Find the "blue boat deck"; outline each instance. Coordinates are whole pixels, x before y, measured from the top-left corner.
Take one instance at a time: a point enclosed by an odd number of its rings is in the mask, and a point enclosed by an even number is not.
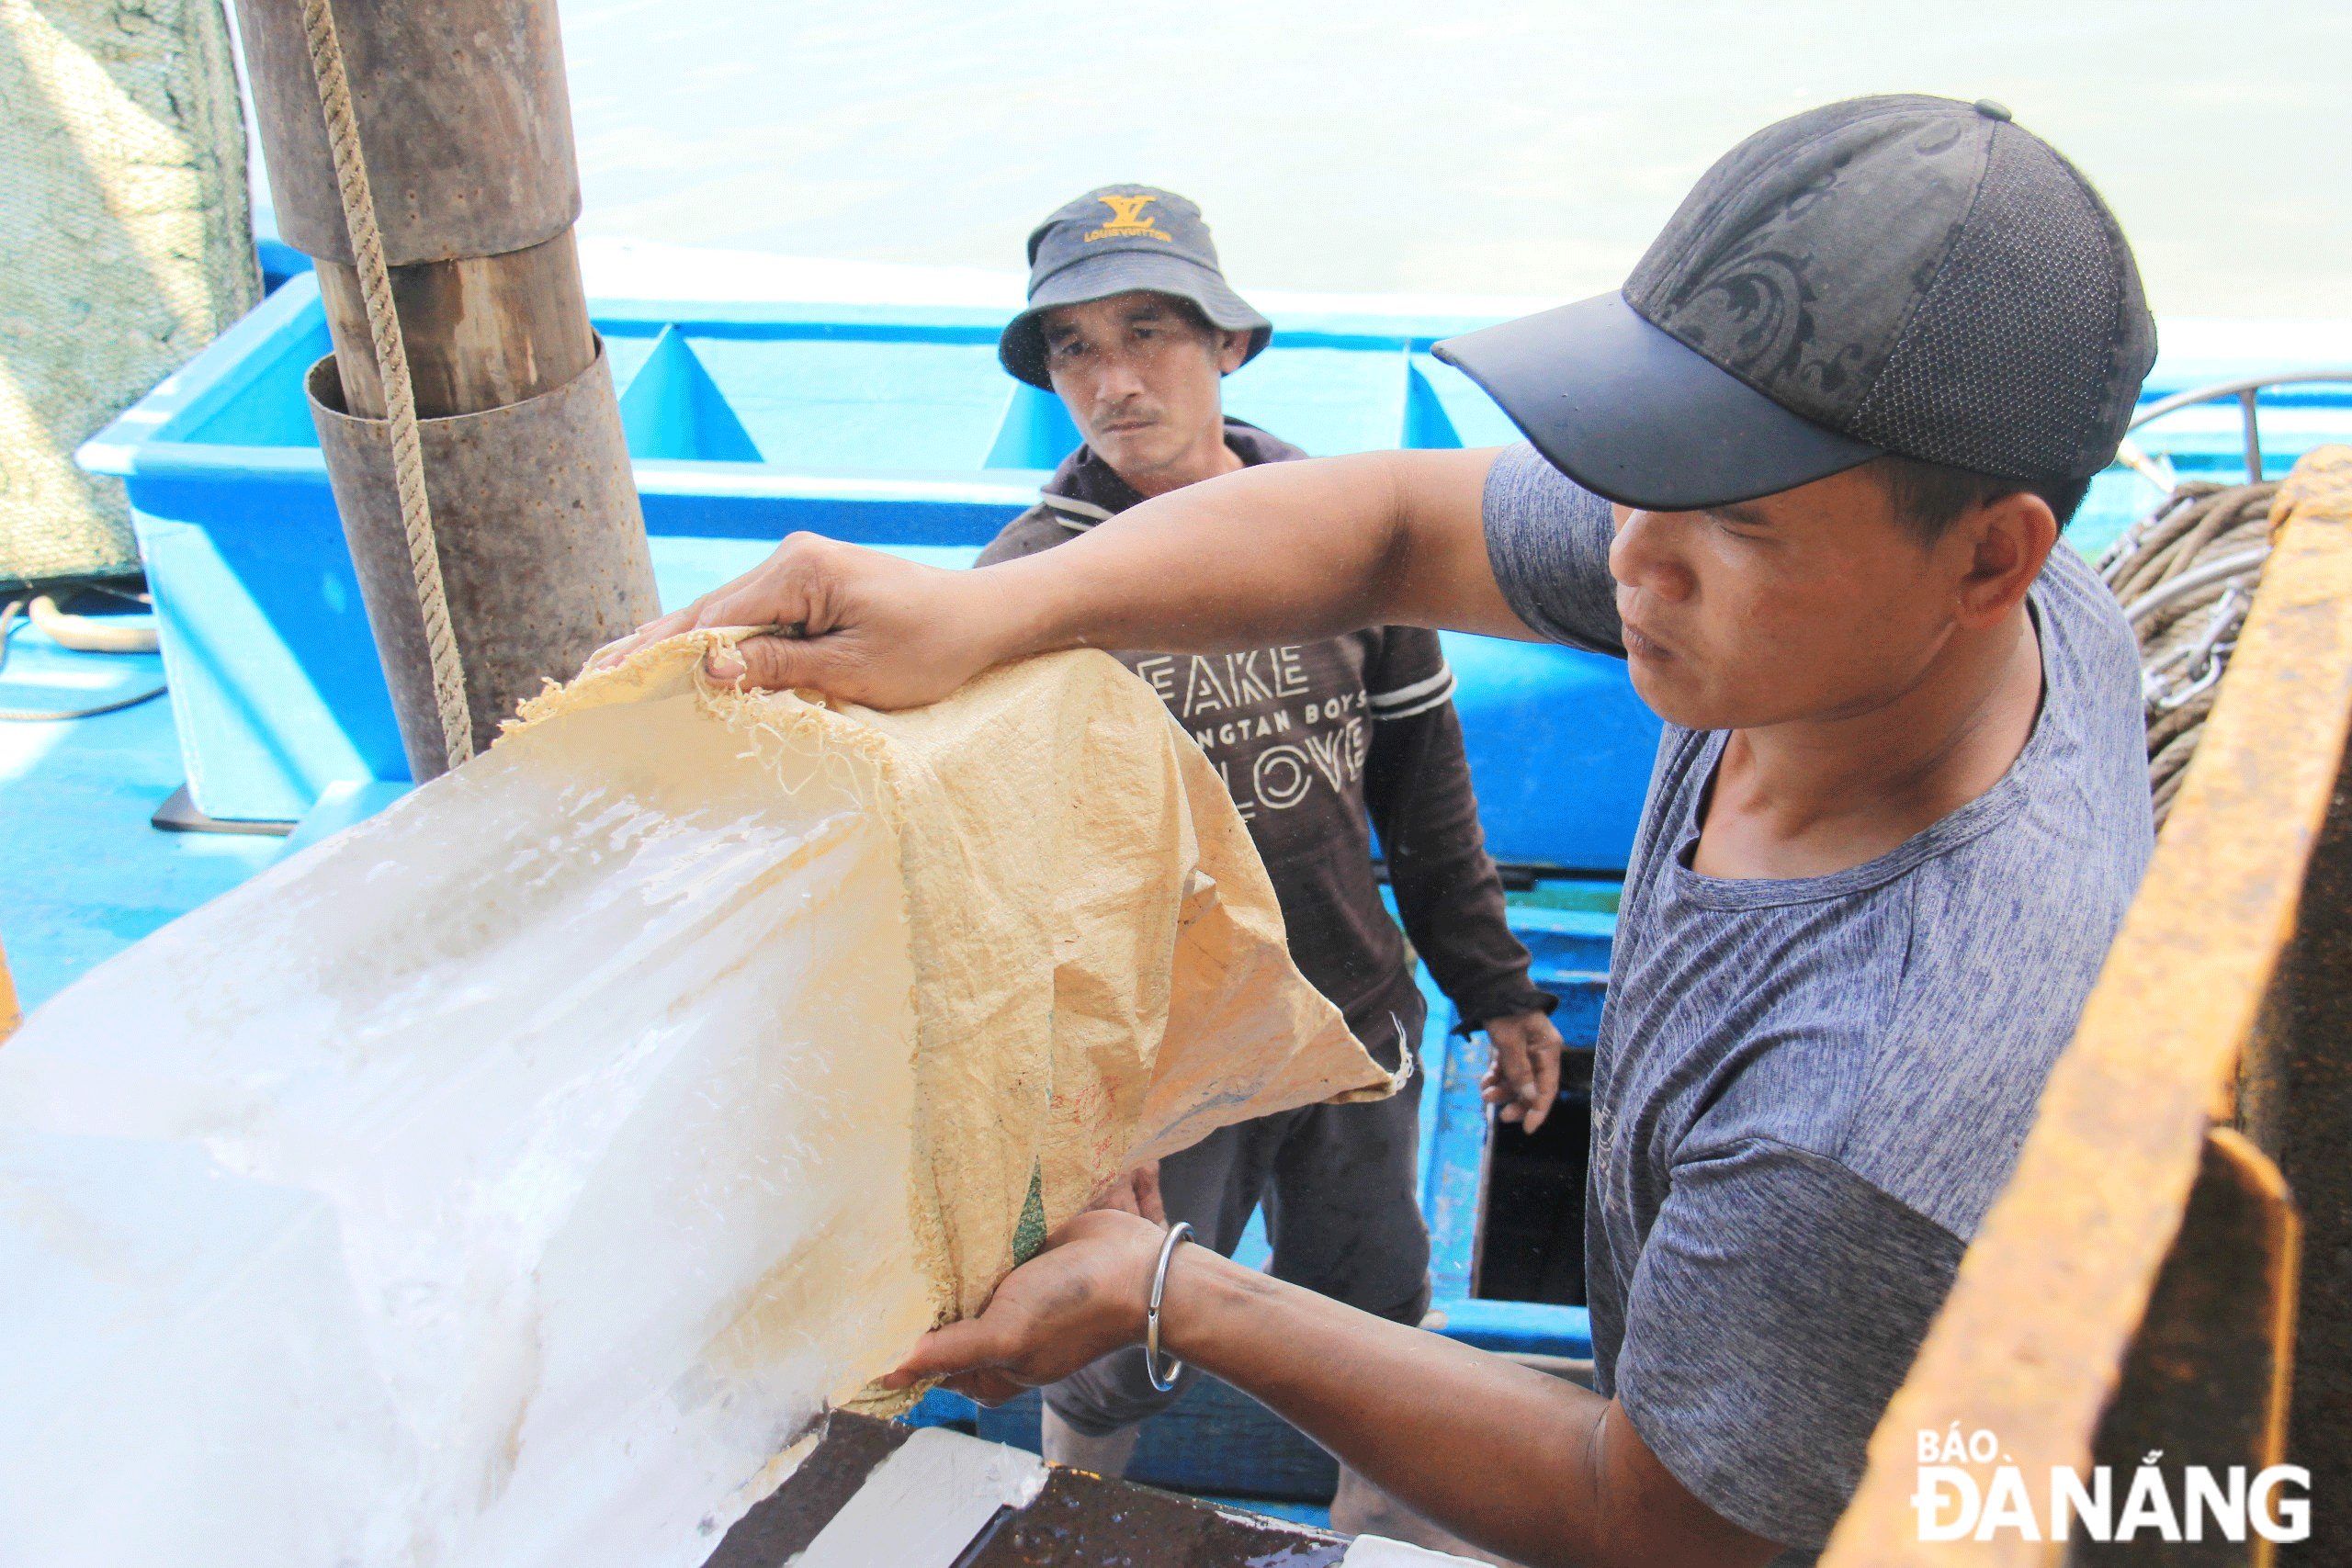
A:
[[[150,817],[186,778],[172,709],[167,696],[115,713],[71,722],[0,723],[0,878],[12,891],[0,913],[0,934],[22,1003],[28,1011],[113,953],[256,873],[282,852],[282,839],[243,835],[170,833],[150,828]],[[0,671],[0,708],[48,711],[93,705],[151,688],[164,678],[158,656],[78,653],[61,648],[32,626],[19,626]]]

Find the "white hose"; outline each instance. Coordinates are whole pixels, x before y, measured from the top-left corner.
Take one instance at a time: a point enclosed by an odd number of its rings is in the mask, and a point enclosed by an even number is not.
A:
[[[127,625],[113,617],[92,617],[62,612],[52,596],[44,594],[32,598],[28,611],[31,625],[60,646],[75,651],[118,653],[146,653],[157,651],[158,638],[153,625]]]

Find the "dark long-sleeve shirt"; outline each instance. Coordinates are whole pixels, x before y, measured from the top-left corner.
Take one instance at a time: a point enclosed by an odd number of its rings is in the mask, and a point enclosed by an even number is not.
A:
[[[1496,1017],[1552,1007],[1553,998],[1529,983],[1529,953],[1508,928],[1501,885],[1485,849],[1447,667],[1434,632],[1385,626],[1326,640],[1209,656],[1137,652],[1114,655],[1154,688],[1219,772],[1249,827],[1275,888],[1298,967],[1345,1015],[1359,1039],[1390,1067],[1396,1062],[1396,1021],[1414,1017],[1414,981],[1404,941],[1379,897],[1371,835],[1376,828],[1406,932],[1468,1028]],[[1067,541],[1143,498],[1083,446],[1056,469],[1038,505],[1011,521],[979,557],[980,565],[1026,556]],[[1303,452],[1243,422],[1227,420],[1227,444],[1248,464],[1299,458]]]

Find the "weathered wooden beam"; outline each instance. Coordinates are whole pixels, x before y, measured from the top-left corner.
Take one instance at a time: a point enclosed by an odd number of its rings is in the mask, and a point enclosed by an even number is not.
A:
[[[570,228],[580,211],[580,195],[555,0],[335,0],[334,14],[356,105],[359,136],[374,186],[388,265],[507,254],[541,243]],[[241,33],[281,239],[304,254],[349,265],[354,262],[298,0],[236,0]]]
[[[2301,1281],[2303,1300],[2293,1379],[2288,1458],[2309,1470],[2314,1499],[2312,1541],[2293,1560],[2352,1566],[2352,752],[2347,754],[2304,883],[2303,912],[2268,1005],[2243,1063],[2239,1087],[2239,1125],[2280,1167],[2305,1227]],[[2335,525],[2352,533],[2352,508]]]
[[[2225,1482],[2233,1467],[2251,1478],[2285,1458],[2290,1371],[2293,1364],[2300,1227],[2278,1167],[2241,1134],[2222,1127],[2209,1134],[2179,1231],[2158,1275],[2143,1319],[2120,1368],[2120,1385],[2091,1445],[2093,1466],[2107,1468],[2118,1509],[2143,1464],[2154,1463],[2169,1501],[2186,1506],[2195,1468]],[[2230,1531],[2201,1522],[2199,1540],[2165,1540],[2160,1529],[2098,1547],[2077,1546],[2075,1555],[2102,1563],[2147,1563],[2153,1568],[2207,1568],[2270,1562],[2274,1546],[2256,1529]]]
[[[2278,542],[2189,775],[2069,1048],[2054,1068],[2013,1177],[1963,1259],[1954,1289],[1872,1439],[1866,1475],[1823,1561],[1831,1567],[2055,1562],[2064,1547],[2007,1529],[1984,1540],[1923,1541],[1917,1504],[1923,1432],[1984,1431],[2028,1477],[2088,1467],[2100,1422],[2126,1376],[2127,1359],[2149,1314],[2206,1162],[2210,1131],[2238,1114],[2241,1069],[2260,1022],[2325,1022],[2324,1011],[2292,1005],[2299,919],[2317,964],[2337,951],[2319,935],[2352,921],[2342,880],[2306,880],[2343,793],[2346,742],[2352,727],[2352,449],[2333,446],[2307,456],[2279,492]],[[2352,1301],[2304,1280],[2298,1292],[2302,1361],[2337,1339]],[[2283,1110],[2276,1090],[2253,1141],[2291,1149],[2301,1081],[2290,1052]],[[2307,1256],[2331,1269],[2334,1230],[2314,1224]],[[2313,1509],[2314,1547],[2322,1546],[2332,1499],[2322,1492]],[[2339,1160],[2346,1122],[2333,1124]]]
[[[392,266],[390,276],[397,311],[402,322],[418,414],[424,419],[445,418],[523,402],[567,384],[588,368],[596,356],[596,340],[587,317],[573,232],[568,228],[554,238],[518,252]],[[387,412],[356,272],[350,265],[322,259],[314,264],[349,412],[366,419],[382,419]]]

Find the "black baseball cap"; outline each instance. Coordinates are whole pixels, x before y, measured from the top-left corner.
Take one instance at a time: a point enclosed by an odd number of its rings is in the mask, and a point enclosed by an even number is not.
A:
[[[1139,185],[1115,185],[1094,190],[1059,208],[1029,236],[1028,308],[1010,321],[1000,338],[1000,360],[1010,374],[1032,385],[1050,390],[1042,326],[1043,313],[1059,306],[1084,303],[1141,289],[1190,300],[1216,328],[1251,333],[1244,362],[1261,353],[1271,337],[1272,324],[1237,295],[1225,280],[1208,228],[1196,204],[1171,192]]]
[[[1893,95],[1833,103],[1779,122],[1744,141],[1699,180],[1621,290],[1449,340],[1433,351],[1480,383],[1549,461],[1587,488],[1623,504],[1669,511],[1727,504],[1810,482],[1889,453],[2030,482],[2086,479],[2112,460],[2155,352],[2155,333],[2129,245],[2099,196],[2067,161],[1994,103]]]

